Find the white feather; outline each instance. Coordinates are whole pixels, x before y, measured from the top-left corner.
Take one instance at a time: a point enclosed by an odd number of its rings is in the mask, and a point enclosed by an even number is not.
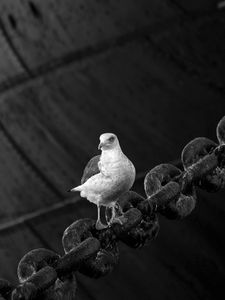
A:
[[[129,190],[132,186],[134,182],[135,178],[135,169],[132,163],[123,153],[117,139],[117,142],[113,148],[109,149],[102,149],[102,153],[98,165],[101,172],[91,177],[83,184],[72,189],[71,191],[80,191],[81,197],[85,197],[91,202],[105,206],[107,206],[111,203],[116,201],[119,196]]]

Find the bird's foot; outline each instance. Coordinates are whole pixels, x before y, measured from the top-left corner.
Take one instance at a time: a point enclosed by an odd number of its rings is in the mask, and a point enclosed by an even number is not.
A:
[[[108,228],[108,226],[103,224],[99,219],[98,221],[97,219],[96,224],[95,226],[97,230],[102,230]]]
[[[127,222],[128,218],[126,218],[123,214],[122,216],[116,217],[111,220],[110,221],[110,225],[114,224],[115,223],[122,225]]]

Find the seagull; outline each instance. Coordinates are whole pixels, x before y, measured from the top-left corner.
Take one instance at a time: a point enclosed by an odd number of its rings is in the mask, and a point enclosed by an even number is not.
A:
[[[70,190],[72,192],[80,191],[80,196],[85,198],[91,202],[97,205],[98,216],[96,223],[96,229],[100,230],[108,227],[101,222],[100,213],[101,206],[112,208],[112,217],[108,224],[117,223],[123,224],[125,220],[121,208],[119,208],[121,216],[116,216],[116,209],[118,205],[117,201],[120,196],[130,190],[135,180],[136,171],[133,164],[125,155],[122,151],[117,136],[112,133],[104,133],[100,135],[100,142],[98,148],[101,152],[101,155],[94,156],[88,163],[84,170],[80,185]]]

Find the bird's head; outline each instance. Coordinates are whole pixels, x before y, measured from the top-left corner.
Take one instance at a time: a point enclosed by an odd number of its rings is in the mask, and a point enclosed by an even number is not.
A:
[[[100,150],[106,150],[113,149],[119,146],[119,142],[117,136],[115,134],[111,133],[105,133],[100,136],[100,142],[98,148]]]

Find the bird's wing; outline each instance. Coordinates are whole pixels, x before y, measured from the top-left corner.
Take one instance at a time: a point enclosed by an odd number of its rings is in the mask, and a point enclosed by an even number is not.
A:
[[[84,170],[83,175],[81,179],[81,184],[83,184],[91,177],[99,173],[100,173],[99,167],[98,164],[100,159],[100,155],[96,155],[98,156],[94,156],[87,164]]]
[[[85,190],[85,192],[91,192],[96,194],[103,193],[108,190],[113,186],[113,182],[110,177],[106,177],[100,173],[99,173],[90,177],[84,184],[80,186],[82,190]]]

